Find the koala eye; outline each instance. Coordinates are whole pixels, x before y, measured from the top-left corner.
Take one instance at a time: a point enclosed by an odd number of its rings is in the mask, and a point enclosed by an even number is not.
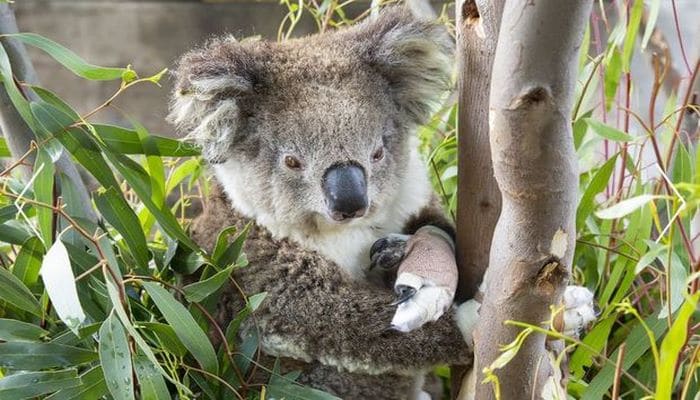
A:
[[[302,168],[302,166],[301,161],[297,158],[291,155],[288,155],[284,156],[284,162],[286,166],[290,169],[294,170],[298,170]]]
[[[377,162],[383,159],[384,155],[384,147],[382,146],[377,149],[374,152],[371,157],[373,162]]]

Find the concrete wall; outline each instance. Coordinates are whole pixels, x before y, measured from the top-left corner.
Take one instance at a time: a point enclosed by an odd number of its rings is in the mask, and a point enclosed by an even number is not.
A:
[[[285,14],[285,8],[276,1],[237,1],[233,3],[205,3],[186,1],[151,2],[139,1],[123,2],[62,0],[58,1],[22,0],[14,3],[20,30],[41,34],[68,47],[91,63],[106,66],[125,66],[129,64],[143,77],[172,66],[179,55],[212,36],[228,33],[241,37],[256,35],[275,39],[277,29]],[[40,51],[29,49],[43,85],[56,92],[81,112],[87,112],[105,100],[118,88],[119,82],[89,82],[76,77]],[[164,79],[162,87],[145,85],[131,89],[115,103],[118,109],[138,120],[155,133],[170,135],[171,127],[163,121],[166,114],[168,94],[171,88],[171,79]],[[117,109],[110,109],[98,115],[98,120],[109,122],[127,122]],[[301,22],[296,31],[300,34],[311,32],[316,28],[309,18]]]

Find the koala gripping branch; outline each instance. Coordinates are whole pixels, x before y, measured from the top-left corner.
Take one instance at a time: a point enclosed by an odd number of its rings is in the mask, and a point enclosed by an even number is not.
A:
[[[521,329],[503,322],[513,320],[539,325],[550,318],[550,305],[558,303],[564,290],[573,258],[577,193],[577,175],[570,120],[579,48],[591,7],[591,2],[572,0],[525,2],[508,0],[505,4],[493,68],[489,110],[491,152],[495,177],[502,195],[502,212],[495,229],[485,281],[485,296],[475,340],[479,377],[476,382],[484,381],[483,368],[492,366],[501,353],[500,346],[513,342]],[[521,345],[516,356],[505,365],[490,369],[497,379],[477,385],[477,399],[493,399],[497,389],[502,399],[542,398],[553,387],[562,390],[545,351],[545,335],[531,334]]]

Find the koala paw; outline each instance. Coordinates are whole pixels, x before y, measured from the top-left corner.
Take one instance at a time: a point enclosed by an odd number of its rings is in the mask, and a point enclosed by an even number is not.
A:
[[[391,323],[392,328],[402,332],[408,332],[418,328],[428,322],[435,321],[447,310],[452,303],[453,297],[448,289],[444,287],[436,286],[429,281],[416,275],[409,273],[403,273],[399,275],[395,284],[395,290],[398,296],[398,300],[393,304],[399,304]]]
[[[564,328],[562,333],[569,336],[577,337],[583,329],[596,319],[596,310],[594,304],[594,297],[592,292],[586,288],[581,286],[567,286],[564,295],[564,309],[563,322]]]
[[[372,246],[370,250],[370,257],[371,261],[370,266],[370,270],[378,268],[384,271],[392,271],[397,269],[404,257],[407,243],[407,242],[411,235],[397,234],[389,234],[389,235],[376,241]]]

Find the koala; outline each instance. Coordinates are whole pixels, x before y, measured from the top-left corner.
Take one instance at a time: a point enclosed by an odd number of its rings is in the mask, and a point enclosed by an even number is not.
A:
[[[214,175],[213,189],[202,214],[192,225],[191,235],[202,247],[212,248],[221,229],[232,225],[241,229],[252,221],[244,249],[250,264],[234,272],[235,280],[245,294],[268,292],[264,302],[240,328],[244,335],[254,330],[259,334],[260,348],[266,357],[280,357],[282,371],[301,370],[300,382],[347,399],[429,399],[422,389],[424,372],[438,364],[471,365],[474,357],[469,345],[477,308],[473,301],[450,307],[437,306],[408,318],[404,329],[389,329],[404,303],[413,301],[407,312],[432,302],[452,303],[452,297],[418,279],[401,280],[398,302],[391,289],[408,240],[418,232],[432,231],[449,243],[454,231],[430,185],[427,170],[417,151],[416,127],[426,122],[451,84],[452,40],[441,25],[413,17],[408,11],[397,7],[383,10],[377,18],[346,29],[278,43],[263,41],[238,41],[230,37],[216,39],[182,56],[175,73],[176,81],[169,118],[183,135],[197,142]],[[246,304],[237,288],[229,287],[220,296],[216,318],[225,327]]]

